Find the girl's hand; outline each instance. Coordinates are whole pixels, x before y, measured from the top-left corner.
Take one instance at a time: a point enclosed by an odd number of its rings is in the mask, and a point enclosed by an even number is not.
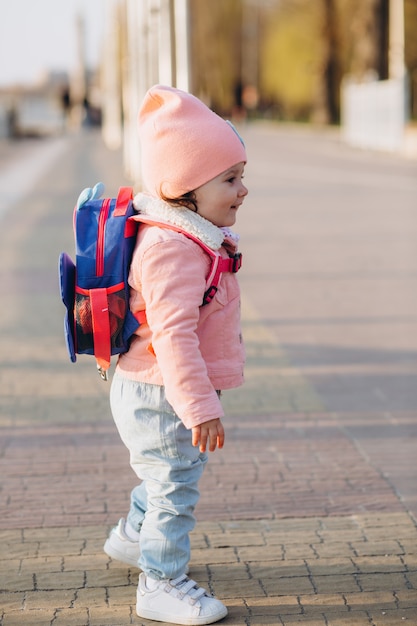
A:
[[[209,443],[209,452],[214,452],[217,446],[219,449],[223,447],[225,438],[224,429],[220,419],[218,418],[206,422],[192,428],[192,446],[200,446],[200,452],[205,452],[207,447],[207,443]]]

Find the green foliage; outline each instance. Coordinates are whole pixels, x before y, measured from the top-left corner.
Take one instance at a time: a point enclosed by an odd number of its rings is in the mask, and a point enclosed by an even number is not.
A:
[[[234,98],[234,86],[240,79],[240,72],[241,56],[240,51],[241,41],[242,5],[241,0],[192,0],[190,4],[192,43],[193,88],[196,94],[220,112],[232,109]]]
[[[311,2],[311,0],[298,0],[297,2],[286,0],[265,20],[264,34],[261,51],[260,78],[260,88],[263,99],[270,100],[278,103],[283,117],[300,118],[311,110],[316,96],[317,84],[322,63],[323,49],[320,33],[322,20],[321,7],[321,2]]]
[[[221,112],[231,112],[234,101],[234,91],[238,83],[247,82],[247,55],[252,60],[252,53],[258,58],[257,79],[260,105],[285,119],[300,120],[308,119],[335,120],[342,76],[352,75],[360,80],[372,72],[381,74],[381,56],[387,53],[382,25],[384,0],[249,0],[226,0],[190,0],[192,43],[193,91]],[[414,103],[413,111],[417,111],[417,0],[404,0],[405,16],[405,62],[411,78]],[[248,49],[245,31],[248,27],[248,6],[259,21],[259,45]]]

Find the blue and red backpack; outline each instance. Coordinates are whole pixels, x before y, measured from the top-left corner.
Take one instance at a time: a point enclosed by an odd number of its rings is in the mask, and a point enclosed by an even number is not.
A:
[[[75,207],[73,221],[76,255],[75,264],[65,251],[59,256],[59,276],[61,297],[66,309],[64,329],[67,348],[71,362],[76,362],[76,354],[95,355],[99,375],[106,381],[112,355],[120,354],[128,350],[132,336],[140,324],[146,323],[146,311],[141,311],[136,317],[129,308],[130,290],[128,283],[129,271],[138,230],[141,222],[175,230],[196,241],[211,257],[212,262],[207,281],[202,306],[210,303],[217,291],[222,272],[237,272],[241,266],[241,254],[226,259],[190,234],[170,224],[159,222],[138,214],[133,207],[133,190],[129,187],[120,188],[117,198],[98,198],[103,187],[100,183],[93,189],[87,189],[82,192]]]

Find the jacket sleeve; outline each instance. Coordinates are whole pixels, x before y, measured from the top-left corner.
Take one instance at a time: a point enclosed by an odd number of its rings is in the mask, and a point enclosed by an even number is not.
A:
[[[206,285],[206,276],[209,270],[210,260],[207,254],[194,242],[179,234],[172,237],[159,241],[147,248],[141,258],[140,279],[148,323],[152,334],[152,345],[163,379],[167,398],[174,410],[188,429],[192,427],[224,415],[219,399],[208,376],[206,365],[199,348],[199,340],[196,332],[200,314],[200,309]]]

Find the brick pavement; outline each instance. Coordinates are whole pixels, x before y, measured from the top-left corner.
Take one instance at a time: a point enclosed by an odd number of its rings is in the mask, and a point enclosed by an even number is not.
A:
[[[336,626],[417,624],[417,558],[416,489],[411,469],[416,460],[415,409],[409,405],[389,411],[329,411],[305,369],[295,366],[255,308],[249,292],[244,290],[243,320],[248,353],[247,384],[242,390],[225,394],[227,442],[225,450],[213,454],[202,481],[202,497],[197,510],[198,524],[192,536],[191,575],[225,601],[230,611],[223,623],[242,626],[307,624]],[[61,249],[72,250],[69,209],[79,188],[104,177],[113,192],[122,179],[119,154],[107,152],[96,135],[68,138],[68,148],[25,200],[19,200],[3,218],[0,234],[0,277],[8,298],[0,313],[1,355],[0,471],[1,475],[0,558],[0,625],[110,626],[153,623],[135,616],[134,603],[137,572],[109,559],[101,550],[109,529],[126,510],[130,488],[135,484],[125,451],[116,434],[108,411],[108,386],[99,380],[89,359],[81,359],[76,367],[68,363],[62,339],[62,307],[56,295],[56,258]],[[251,137],[254,149],[259,139]]]

